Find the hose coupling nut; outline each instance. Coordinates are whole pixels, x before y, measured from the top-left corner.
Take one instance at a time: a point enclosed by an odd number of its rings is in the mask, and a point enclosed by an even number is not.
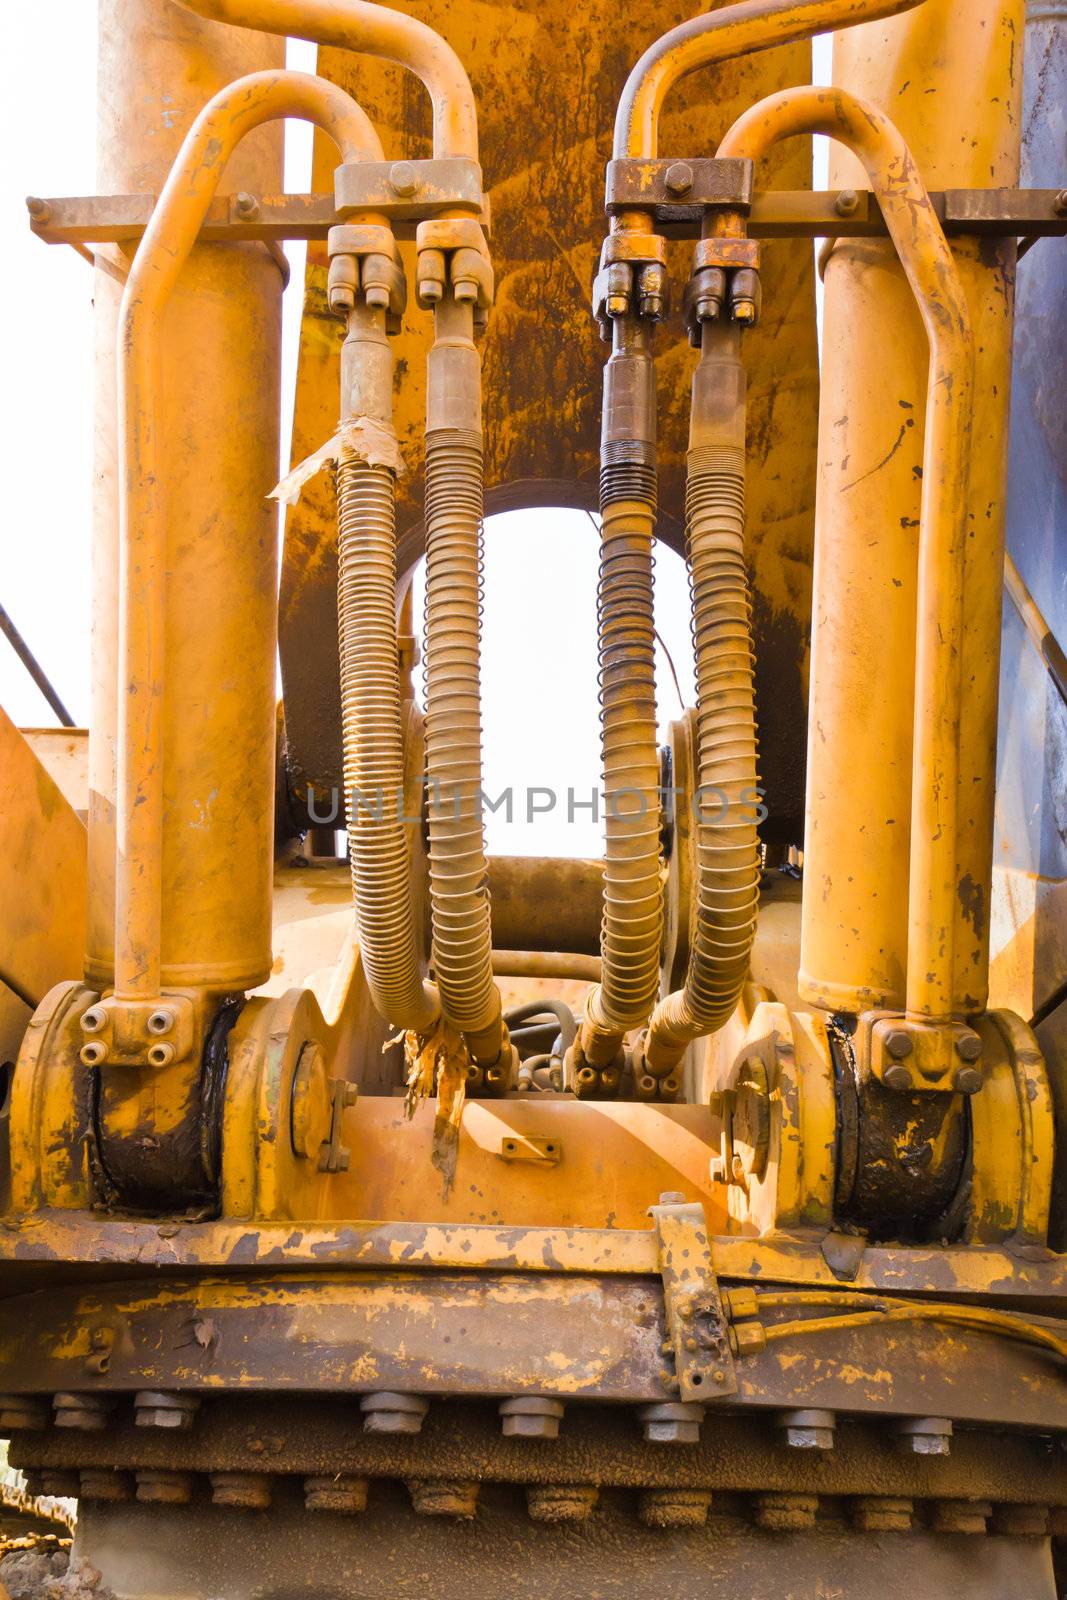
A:
[[[341,224],[330,229],[328,236],[329,271],[328,278],[328,296],[330,309],[340,315],[345,315],[361,303],[371,309],[385,311],[387,332],[398,333],[407,298],[406,282],[398,248],[390,228],[380,225]]]
[[[483,229],[480,223],[468,217],[430,219],[420,224],[417,230],[416,299],[421,308],[430,309],[441,301],[449,288],[457,302],[471,304],[473,311],[473,322],[476,332],[484,329],[494,300],[495,286],[494,274]]]
[[[593,284],[593,312],[603,338],[610,342],[612,321],[616,318],[634,315],[653,323],[661,320],[668,314],[669,304],[665,241],[660,236],[631,229],[621,229],[608,235],[602,248],[599,268]]]
[[[759,320],[761,301],[758,242],[744,237],[729,235],[700,240],[695,248],[693,270],[686,289],[683,305],[684,316],[691,343],[699,347],[701,324],[726,316],[732,321],[751,326]]]

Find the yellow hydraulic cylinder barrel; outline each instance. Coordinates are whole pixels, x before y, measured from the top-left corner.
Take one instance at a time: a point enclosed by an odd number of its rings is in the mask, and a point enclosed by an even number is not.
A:
[[[170,690],[163,697],[163,788],[168,826],[163,858],[163,983],[172,987],[192,983],[235,988],[260,981],[270,968],[271,837],[275,726],[276,507],[265,499],[278,474],[281,273],[263,244],[196,245],[160,329],[164,387],[158,398],[157,426],[170,443],[159,465],[168,526],[166,638]],[[283,64],[284,41],[199,20],[165,0],[99,0],[98,180],[101,193],[159,193],[188,127],[215,91],[242,74]],[[113,981],[118,663],[118,521],[116,343],[118,309],[132,251],[99,248],[95,278],[96,357],[92,700],[87,977],[97,987]],[[233,191],[277,193],[282,188],[282,131],[279,125],[257,130],[238,150],[226,174]]]
[[[183,845],[164,785],[168,725],[164,710],[169,693],[175,728],[200,708],[187,700],[187,685],[174,679],[168,650],[174,635],[167,569],[168,547],[174,536],[161,468],[172,442],[161,423],[167,376],[161,357],[166,308],[217,190],[229,156],[246,135],[267,121],[296,115],[310,119],[334,139],[343,161],[381,158],[381,143],[361,108],[340,88],[308,74],[275,71],[247,75],[214,96],[198,117],[182,145],[131,266],[119,313],[119,471],[123,486],[119,520],[120,674],[117,806],[115,993],[119,999],[153,999],[160,987],[162,908],[177,888],[193,910],[192,933],[196,939],[196,883],[164,881],[167,853],[185,867]],[[245,617],[242,590],[218,597],[236,654],[229,670],[232,694],[240,699],[245,657],[266,657],[273,632],[263,639]],[[243,793],[242,772],[229,766],[230,749],[204,727],[201,735],[219,808],[258,811]],[[209,571],[226,530],[208,525],[200,555]],[[275,568],[269,564],[266,576],[254,567],[242,575],[261,592],[274,592]],[[227,987],[247,987],[265,975],[240,973],[223,979]],[[194,969],[182,982],[218,988],[221,982]],[[269,900],[264,957],[270,953]],[[196,794],[174,796],[204,806]],[[261,709],[253,699],[246,708],[251,717]],[[251,918],[237,932],[255,933]],[[267,847],[269,889],[269,832],[259,842]],[[212,595],[201,595],[200,606],[210,606]],[[195,628],[195,615],[178,619]],[[265,621],[253,604],[254,622]],[[164,805],[172,811],[164,827]]]
[[[910,792],[915,726],[934,727],[914,698],[918,552],[928,351],[921,320],[891,242],[841,239],[833,248],[826,271],[810,704],[807,814],[800,987],[805,1000],[829,1009],[855,1012],[876,1006],[936,1013],[945,1000],[907,977],[909,925],[907,886],[912,865]],[[983,1009],[987,991],[988,924],[1006,454],[1015,241],[955,239],[951,247],[967,298],[976,349],[972,453],[963,578],[963,643],[952,926],[944,943],[954,947],[951,1010],[968,1015]],[[835,41],[834,80],[887,112],[905,138],[928,188],[1013,185],[1018,179],[1023,0],[929,0],[913,13],[843,32]],[[848,151],[832,146],[830,185],[855,188],[866,180]],[[937,833],[940,800],[927,767],[925,851]]]

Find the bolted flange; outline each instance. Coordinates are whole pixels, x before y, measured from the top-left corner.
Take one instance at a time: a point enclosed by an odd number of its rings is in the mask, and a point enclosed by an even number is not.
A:
[[[534,1439],[557,1439],[564,1410],[562,1402],[539,1396],[518,1396],[501,1402],[499,1409],[502,1420],[502,1432],[504,1437],[520,1437]]]
[[[368,1433],[389,1434],[419,1434],[430,1403],[421,1396],[389,1391],[383,1391],[364,1395],[360,1402],[360,1408],[363,1415],[363,1431]]]

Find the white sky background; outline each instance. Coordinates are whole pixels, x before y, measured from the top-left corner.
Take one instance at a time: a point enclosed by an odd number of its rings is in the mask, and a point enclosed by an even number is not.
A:
[[[95,5],[92,0],[50,0],[49,6],[5,5],[0,70],[0,238],[3,279],[0,300],[0,471],[3,493],[0,599],[77,722],[88,721],[92,359],[92,269],[74,250],[37,241],[26,226],[25,195],[95,194]],[[530,511],[493,519],[487,529],[483,688],[486,791],[494,795],[510,784],[518,802],[511,826],[501,813],[487,818],[488,847],[495,853],[599,855],[601,828],[582,811],[570,825],[565,812],[567,787],[586,800],[599,782],[595,617],[597,536],[588,516],[574,512]],[[657,625],[670,650],[687,703],[694,697],[685,564],[663,547],[657,553]],[[5,640],[0,636],[0,704],[20,725],[50,725],[56,720]],[[282,458],[287,461],[305,248],[289,246],[293,280],[285,298]],[[289,122],[286,131],[286,188],[292,192],[310,187],[311,131],[306,125]],[[525,791],[534,786],[554,789],[563,799],[553,814],[525,822]],[[679,701],[665,661],[658,659],[658,704],[663,722],[679,715]],[[290,41],[289,66],[313,71],[314,46]],[[829,39],[815,45],[815,81],[829,79]],[[816,150],[816,187],[825,187],[825,140]]]

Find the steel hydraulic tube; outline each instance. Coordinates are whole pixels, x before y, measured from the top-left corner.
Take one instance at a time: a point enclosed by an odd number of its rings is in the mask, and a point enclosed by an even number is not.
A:
[[[734,1013],[746,978],[758,914],[760,866],[756,821],[757,759],[750,601],[744,549],[746,378],[740,355],[740,324],[715,320],[701,324],[701,358],[693,379],[686,499],[687,543],[691,578],[697,686],[698,786],[695,796],[698,876],[696,922],[684,987],[663,999],[653,1012],[643,1050],[647,1071],[656,1078],[670,1074],[691,1042],[720,1029]]]
[[[161,983],[164,811],[164,691],[166,672],[166,579],[168,516],[161,469],[167,443],[159,424],[165,374],[161,360],[161,330],[168,299],[192,249],[231,152],[244,135],[268,120],[287,116],[311,119],[335,140],[345,160],[380,159],[381,146],[365,114],[345,92],[313,76],[279,71],[251,74],[215,95],[188,132],[148,225],[129,274],[119,316],[119,477],[122,488],[119,528],[119,652],[120,672],[117,801],[115,1000],[145,1001],[158,995]],[[244,775],[234,771],[225,782],[244,783]]]
[[[483,1066],[497,1062],[504,1039],[500,993],[493,979],[489,892],[482,817],[480,638],[483,580],[483,459],[480,358],[473,339],[473,304],[458,299],[451,284],[434,308],[434,338],[427,364],[426,480],[425,492],[426,570],[424,659],[426,695],[425,740],[428,787],[429,868],[434,972],[444,1017],[463,1032],[472,1057]]]
[[[718,155],[758,160],[775,141],[797,134],[822,133],[846,145],[863,165],[919,309],[929,345],[919,533],[908,916],[906,1014],[929,1024],[946,1022],[959,1013],[955,960],[957,881],[963,591],[973,413],[974,338],[963,282],[907,145],[884,113],[840,89],[798,88],[768,98],[739,118],[722,142]],[[859,625],[874,627],[877,619],[867,616]]]
[[[606,1067],[616,1058],[627,1032],[646,1024],[658,992],[663,897],[660,852],[659,758],[657,745],[654,661],[653,546],[656,505],[656,416],[652,320],[629,314],[612,318],[613,352],[605,368],[600,487],[601,541],[598,594],[599,682],[605,817],[604,905],[601,941],[602,981],[588,994],[576,1056],[595,1067]]]
[[[922,0],[743,0],[679,24],[654,42],[631,70],[619,101],[614,132],[614,158],[655,158],[658,152],[658,119],[669,90],[682,78],[699,69],[718,62],[809,37],[819,32],[846,28],[868,21],[898,14],[920,4]]]
[[[299,38],[384,58],[410,70],[427,88],[433,107],[433,156],[478,159],[476,106],[468,77],[456,53],[431,27],[406,13],[363,0],[179,0],[186,9],[218,22]]]

